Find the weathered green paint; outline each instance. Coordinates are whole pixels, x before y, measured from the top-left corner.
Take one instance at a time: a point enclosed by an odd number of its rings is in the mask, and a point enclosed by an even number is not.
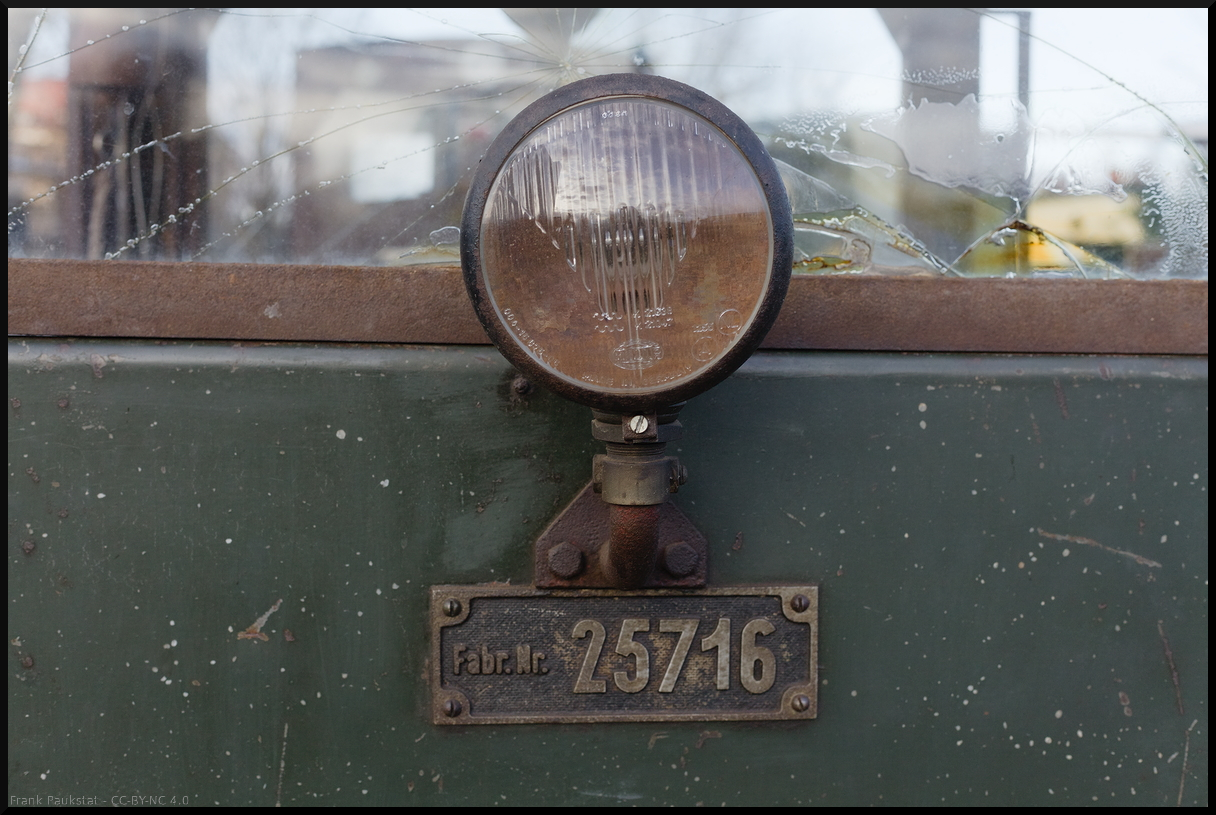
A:
[[[821,631],[819,717],[814,723],[432,727],[426,706],[427,588],[434,583],[530,582],[530,541],[588,478],[592,452],[587,411],[540,391],[517,397],[509,367],[489,348],[452,348],[10,341],[9,376],[9,796],[188,796],[192,804],[327,804],[1171,804],[1207,804],[1207,359],[764,353],[685,409],[681,457],[692,475],[677,500],[711,542],[711,585],[818,581]],[[263,628],[268,642],[236,637],[282,598]],[[1161,632],[1168,640],[1185,712],[1181,712]]]

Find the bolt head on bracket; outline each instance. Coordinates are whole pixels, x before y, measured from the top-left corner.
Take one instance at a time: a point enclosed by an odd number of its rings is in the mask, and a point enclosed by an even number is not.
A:
[[[599,551],[610,539],[609,506],[596,493],[590,482],[537,539],[535,546],[534,584],[539,588],[617,588],[616,577],[607,573]],[[705,586],[707,579],[708,545],[706,539],[674,504],[665,501],[659,508],[656,558],[650,573],[643,578],[640,588],[696,588]]]

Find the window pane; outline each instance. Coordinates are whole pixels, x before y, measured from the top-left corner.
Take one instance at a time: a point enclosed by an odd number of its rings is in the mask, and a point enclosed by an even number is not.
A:
[[[9,10],[9,256],[367,264],[384,265],[457,261],[459,218],[471,171],[488,142],[522,107],[558,85],[598,73],[647,71],[689,83],[720,99],[748,121],[780,162],[793,199],[798,234],[797,273],[1164,278],[1207,276],[1207,14],[1202,9],[980,11],[961,9],[483,9]]]

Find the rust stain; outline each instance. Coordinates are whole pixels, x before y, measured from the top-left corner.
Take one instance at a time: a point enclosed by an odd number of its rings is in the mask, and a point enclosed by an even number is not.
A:
[[[1064,535],[1047,532],[1037,527],[1038,534],[1043,537],[1099,548],[1112,553],[1131,558],[1140,564],[1153,568],[1162,568],[1162,564],[1134,553],[1105,545],[1095,540],[1080,536]]]
[[[696,748],[700,748],[710,739],[715,739],[723,737],[720,731],[713,730],[701,731],[698,741],[694,744]]]
[[[1120,691],[1118,695],[1119,704],[1123,706],[1124,715],[1130,717],[1134,715],[1130,706],[1130,697],[1126,692]]]
[[[261,631],[262,628],[273,613],[278,610],[282,602],[282,598],[279,598],[267,612],[258,618],[253,624],[243,631],[237,634],[237,639],[253,639],[260,640],[264,642],[269,640],[269,637]]]
[[[648,744],[648,749],[653,749],[656,743],[660,739],[667,738],[667,731],[658,731],[651,735]]]
[[[743,532],[739,531],[736,536],[732,545],[732,549],[735,551],[741,550],[743,545]]]
[[[1170,672],[1175,691],[1177,707],[1180,715],[1184,715],[1184,710],[1180,685],[1180,678],[1176,666],[1168,638],[1164,632],[1163,621],[1159,620],[1157,624],[1159,635],[1161,639],[1164,651],[1165,658]]]
[[[1069,418],[1067,400],[1062,386],[1058,378],[1053,378],[1053,383],[1056,399],[1062,418],[1066,420]]]

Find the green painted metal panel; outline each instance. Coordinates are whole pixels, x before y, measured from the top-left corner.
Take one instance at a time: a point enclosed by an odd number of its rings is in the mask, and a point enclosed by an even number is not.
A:
[[[589,413],[542,391],[517,394],[513,372],[491,348],[258,345],[9,341],[9,794],[17,798],[159,796],[203,804],[1093,804],[1207,804],[1207,359],[764,353],[684,409],[680,456],[692,475],[677,501],[711,541],[711,584],[820,583],[820,714],[816,722],[432,727],[427,708],[427,588],[434,583],[531,582],[530,542],[590,475]],[[259,638],[237,637],[270,609]]]

